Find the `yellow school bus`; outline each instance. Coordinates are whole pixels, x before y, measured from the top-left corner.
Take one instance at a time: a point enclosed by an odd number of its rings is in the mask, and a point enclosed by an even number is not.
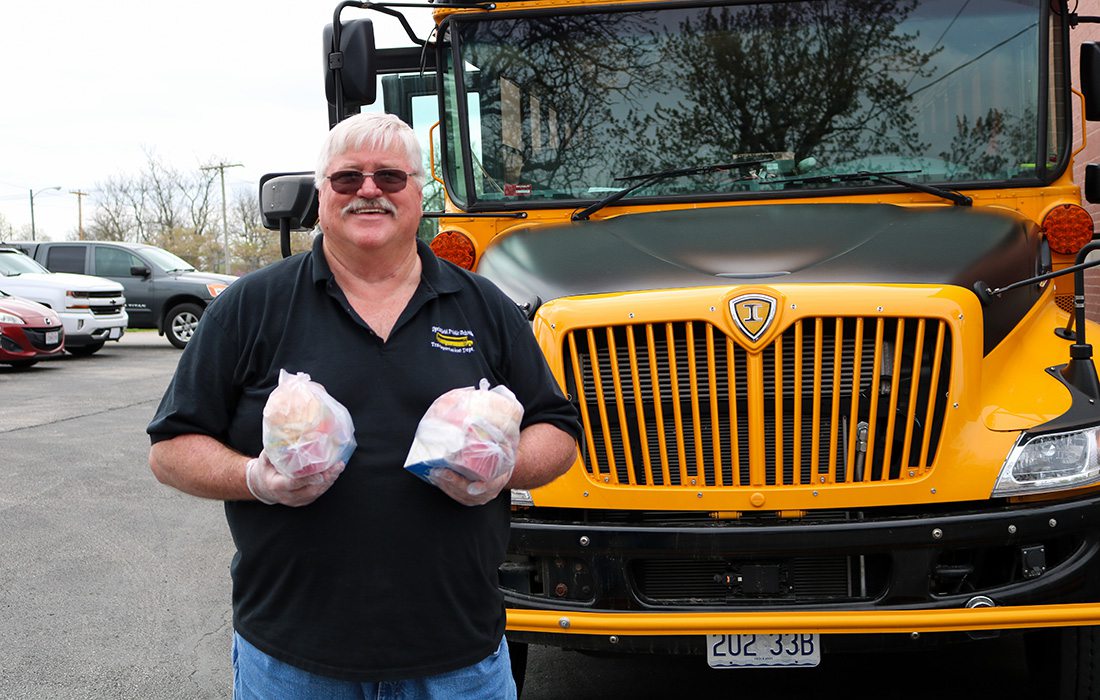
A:
[[[1021,633],[1052,698],[1100,698],[1100,414],[1100,392],[1089,342],[1100,330],[1084,320],[1081,272],[1094,230],[1080,196],[1098,197],[1099,183],[1074,183],[1071,165],[1086,135],[1074,132],[1073,115],[1100,120],[1100,47],[1081,47],[1083,95],[1071,87],[1071,32],[1083,18],[1064,0],[542,0],[477,3],[435,2],[436,31],[412,50],[375,50],[371,23],[402,19],[398,5],[345,2],[324,37],[332,123],[368,104],[399,114],[432,139],[429,165],[439,209],[428,213],[436,254],[491,278],[525,310],[552,369],[584,421],[580,457],[567,474],[544,488],[513,493],[513,537],[499,580],[508,606],[508,635],[521,665],[528,642],[596,652],[695,654],[712,667],[813,666],[833,651],[897,648]]]

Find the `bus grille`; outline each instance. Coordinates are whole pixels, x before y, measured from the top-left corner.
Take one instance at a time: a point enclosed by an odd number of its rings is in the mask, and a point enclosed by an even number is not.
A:
[[[751,353],[710,323],[700,321],[625,325],[571,330],[563,341],[567,388],[582,417],[585,432],[582,456],[590,478],[609,485],[753,488],[802,484],[835,485],[902,480],[922,475],[933,464],[943,426],[952,361],[950,329],[942,319],[833,317],[800,319],[759,351]]]

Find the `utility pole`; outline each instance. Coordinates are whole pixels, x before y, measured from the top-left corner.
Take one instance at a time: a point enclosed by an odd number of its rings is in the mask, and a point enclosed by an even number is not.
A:
[[[79,240],[85,240],[82,215],[82,198],[90,193],[79,190],[71,191],[69,193],[78,196],[78,234]]]
[[[229,275],[230,267],[230,251],[228,233],[226,210],[225,182],[224,173],[226,168],[237,167],[243,167],[243,165],[238,163],[229,164],[225,163],[218,164],[199,168],[204,171],[218,170],[220,175],[221,187],[222,222],[224,245],[224,273]]]

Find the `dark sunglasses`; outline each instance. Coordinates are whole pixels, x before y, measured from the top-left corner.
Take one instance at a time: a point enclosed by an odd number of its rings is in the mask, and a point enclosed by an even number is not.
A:
[[[352,170],[338,171],[326,177],[330,182],[332,189],[339,194],[348,195],[355,194],[362,186],[366,178],[370,177],[378,188],[385,193],[397,193],[406,187],[409,175],[414,175],[398,169],[387,168],[371,172],[364,172]]]

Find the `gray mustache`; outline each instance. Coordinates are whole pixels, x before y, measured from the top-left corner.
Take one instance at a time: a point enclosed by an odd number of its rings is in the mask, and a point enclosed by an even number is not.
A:
[[[391,214],[397,214],[396,206],[391,202],[383,198],[357,198],[341,209],[341,215],[348,215],[359,209],[380,209],[385,212]]]

